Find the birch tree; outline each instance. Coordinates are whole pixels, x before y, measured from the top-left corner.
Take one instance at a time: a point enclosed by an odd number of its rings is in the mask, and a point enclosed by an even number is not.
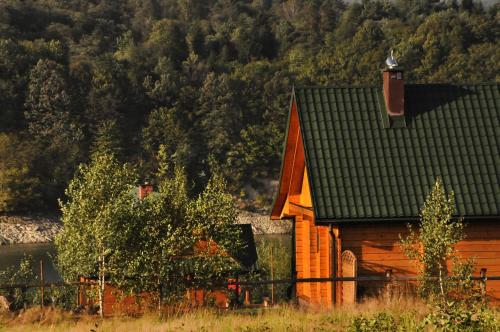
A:
[[[464,225],[461,218],[455,219],[454,216],[456,212],[454,196],[453,191],[447,196],[440,178],[437,178],[432,190],[427,197],[420,213],[420,224],[417,232],[408,224],[409,235],[400,241],[404,251],[409,258],[416,260],[421,278],[420,291],[422,296],[430,296],[440,294],[443,298],[447,292],[448,284],[446,280],[450,273],[447,268],[447,260],[454,260],[456,263],[457,253],[454,248],[454,245],[465,238]],[[433,281],[438,276],[438,282]]]
[[[241,248],[239,230],[234,226],[237,214],[232,197],[226,193],[225,183],[220,176],[214,175],[203,192],[195,198],[189,197],[185,172],[182,168],[170,162],[166,147],[161,144],[158,156],[159,166],[157,174],[157,190],[139,202],[139,206],[135,211],[140,222],[136,232],[135,243],[128,252],[126,272],[117,276],[116,282],[134,293],[146,291],[155,295],[158,310],[160,313],[163,300],[175,300],[182,295],[187,287],[201,286],[205,288],[212,282],[228,277],[239,266],[230,255]],[[120,276],[129,276],[129,278],[120,278]]]
[[[63,229],[56,239],[57,257],[57,262],[62,274],[65,279],[73,281],[80,276],[98,276],[98,288],[99,310],[101,317],[103,313],[103,297],[106,279],[115,275],[119,275],[123,272],[124,256],[132,243],[137,219],[136,215],[137,201],[133,199],[133,190],[132,186],[136,181],[136,174],[129,166],[119,164],[113,155],[103,153],[94,155],[90,164],[80,166],[77,175],[70,183],[66,191],[67,202],[60,202],[62,214]]]
[[[189,222],[194,230],[197,246],[193,254],[194,258],[191,263],[195,272],[193,282],[206,286],[213,282],[221,281],[236,272],[240,265],[233,259],[239,251],[244,249],[244,245],[241,241],[241,230],[235,225],[238,214],[232,197],[227,191],[226,186],[226,182],[216,169],[204,190],[189,206],[188,217]]]
[[[183,169],[178,167],[171,171],[167,165],[167,156],[165,147],[161,146],[159,155],[160,165],[158,177],[159,182],[156,191],[139,202],[139,206],[135,211],[140,222],[134,244],[125,260],[127,265],[126,271],[122,276],[132,277],[117,279],[117,283],[135,293],[146,291],[155,295],[158,311],[161,311],[163,297],[169,297],[183,292],[184,278],[182,264],[197,240],[193,235],[193,229],[186,217],[190,200],[187,193],[186,179]]]

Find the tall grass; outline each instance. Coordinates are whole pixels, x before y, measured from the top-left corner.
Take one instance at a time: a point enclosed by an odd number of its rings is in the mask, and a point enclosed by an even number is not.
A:
[[[400,299],[389,302],[384,302],[377,300],[372,300],[356,305],[329,309],[321,308],[300,308],[288,305],[282,305],[268,309],[227,311],[221,311],[206,308],[160,318],[153,313],[145,315],[139,318],[117,317],[102,320],[92,316],[77,316],[60,310],[48,309],[42,312],[39,308],[33,308],[14,316],[5,316],[0,320],[3,324],[0,331],[72,331],[76,332],[103,331],[287,331],[342,331],[348,329],[354,318],[362,314],[368,317],[384,312],[391,314],[406,331],[415,331],[419,323],[428,311],[427,305],[415,300]]]
[[[43,331],[69,332],[144,331],[238,331],[242,332],[263,331],[293,332],[298,331],[346,331],[350,332],[381,331],[377,327],[387,325],[391,327],[382,331],[434,331],[433,327],[421,325],[424,319],[433,308],[418,298],[387,292],[376,298],[371,298],[359,304],[332,308],[312,307],[307,308],[284,304],[264,309],[219,310],[211,308],[187,309],[183,307],[170,308],[169,313],[160,318],[156,313],[149,313],[137,318],[118,316],[102,320],[97,317],[83,314],[77,315],[67,311],[49,308],[42,311],[39,307],[33,308],[16,313],[0,315],[0,332],[11,331],[15,332],[28,331],[32,332]],[[491,312],[497,323],[490,331],[498,331],[500,327],[500,310],[492,307]]]

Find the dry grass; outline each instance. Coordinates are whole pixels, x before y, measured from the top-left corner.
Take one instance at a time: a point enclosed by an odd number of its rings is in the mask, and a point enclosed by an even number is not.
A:
[[[38,308],[33,308],[14,316],[5,316],[0,319],[0,331],[72,331],[76,332],[105,331],[250,331],[340,331],[345,330],[355,316],[362,314],[369,316],[382,312],[389,312],[407,327],[408,332],[428,311],[427,306],[418,300],[401,298],[388,300],[383,298],[370,300],[360,304],[332,309],[310,308],[299,308],[285,305],[263,310],[245,310],[224,312],[211,309],[199,309],[180,315],[174,315],[160,319],[154,314],[145,315],[139,318],[117,317],[101,320],[95,316],[75,315],[57,310],[47,309],[43,312]]]

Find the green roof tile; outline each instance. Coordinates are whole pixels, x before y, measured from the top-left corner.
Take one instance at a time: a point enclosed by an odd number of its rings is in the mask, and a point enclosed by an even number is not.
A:
[[[500,94],[498,84],[478,85],[405,85],[405,119],[389,119],[385,112],[381,87],[346,88],[322,87],[300,88],[295,91],[316,218],[326,220],[417,217],[427,194],[438,176],[442,177],[446,190],[454,190],[458,214],[465,216],[498,216],[500,199],[499,186],[499,110]]]

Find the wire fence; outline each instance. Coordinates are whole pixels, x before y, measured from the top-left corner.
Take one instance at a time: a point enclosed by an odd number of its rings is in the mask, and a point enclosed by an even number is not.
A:
[[[275,298],[276,286],[281,285],[281,287],[286,286],[286,291],[281,290],[282,294],[287,293],[287,300],[289,300],[294,296],[288,290],[292,289],[301,283],[325,283],[329,282],[333,283],[352,282],[382,282],[386,284],[401,282],[417,282],[421,280],[420,276],[413,275],[409,276],[405,275],[400,275],[394,276],[391,270],[387,270],[385,275],[362,275],[354,277],[334,277],[312,278],[289,278],[285,279],[253,280],[228,279],[228,281],[216,283],[212,283],[206,286],[206,290],[221,289],[235,292],[237,296],[242,294],[244,300],[239,302],[246,304],[250,304],[250,289],[259,290],[254,297],[262,299],[269,298],[269,303],[275,303]],[[43,261],[40,261],[39,277],[39,282],[27,283],[13,283],[0,285],[0,294],[2,289],[6,291],[20,290],[23,295],[28,289],[38,289],[34,295],[38,298],[36,302],[43,308],[46,303],[46,291],[64,287],[71,287],[75,290],[70,297],[66,296],[66,300],[71,299],[74,303],[78,304],[80,290],[90,287],[95,286],[96,282],[81,281],[69,282],[45,282],[44,275]],[[457,280],[478,281],[484,291],[486,289],[486,283],[492,281],[500,281],[500,276],[496,275],[488,276],[485,269],[482,269],[479,275],[465,278],[453,277],[446,277],[447,280]],[[432,277],[428,279],[438,281],[440,277]],[[261,287],[271,286],[270,290]],[[185,288],[190,289],[187,283]],[[255,300],[252,302],[259,302],[259,300]],[[244,292],[240,291],[244,288]]]

